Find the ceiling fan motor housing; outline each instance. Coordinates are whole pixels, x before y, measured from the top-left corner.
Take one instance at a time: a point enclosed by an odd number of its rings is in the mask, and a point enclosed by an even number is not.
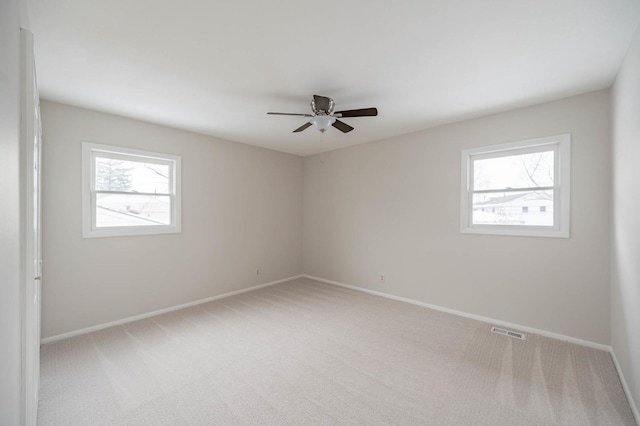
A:
[[[321,97],[317,97],[317,98],[323,103],[319,105],[316,103],[316,96],[311,102],[311,108],[315,115],[331,115],[333,112],[335,107],[335,103],[333,99],[329,98]]]

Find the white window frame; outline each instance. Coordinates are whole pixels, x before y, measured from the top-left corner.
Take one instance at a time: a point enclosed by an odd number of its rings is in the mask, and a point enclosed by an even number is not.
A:
[[[82,142],[82,184],[83,238],[127,236],[162,234],[181,232],[181,157],[176,155],[146,151],[122,147],[99,144],[88,142]],[[171,200],[171,207],[170,212],[171,220],[169,225],[155,225],[96,228],[96,219],[95,160],[96,156],[106,158],[115,158],[125,160],[169,165],[170,173],[169,183],[170,187],[169,196]]]
[[[463,150],[461,154],[461,214],[460,233],[521,236],[569,238],[570,234],[570,154],[571,134],[566,134],[489,146]],[[554,150],[554,183],[553,187],[554,195],[554,226],[507,225],[472,224],[474,160],[493,158],[539,152],[549,150],[550,147]],[[511,189],[508,191],[516,191],[519,189]]]

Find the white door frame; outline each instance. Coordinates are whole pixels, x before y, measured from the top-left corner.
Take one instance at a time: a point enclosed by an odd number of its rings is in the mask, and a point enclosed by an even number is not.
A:
[[[40,166],[41,160],[41,136],[39,98],[34,61],[33,34],[21,28],[21,181],[22,201],[21,205],[24,221],[24,283],[22,292],[24,305],[22,323],[23,343],[22,347],[23,355],[22,377],[23,385],[22,394],[23,420],[25,426],[35,426],[37,421],[39,376],[41,293],[41,202],[40,194],[41,180]]]

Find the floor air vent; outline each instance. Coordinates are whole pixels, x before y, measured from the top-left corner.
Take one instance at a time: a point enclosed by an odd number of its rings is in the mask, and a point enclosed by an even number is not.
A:
[[[491,329],[492,332],[512,337],[523,340],[525,339],[525,335],[521,333],[516,332],[500,328],[494,326]]]

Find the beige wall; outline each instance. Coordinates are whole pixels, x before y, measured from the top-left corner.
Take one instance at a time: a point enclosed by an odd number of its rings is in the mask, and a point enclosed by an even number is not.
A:
[[[554,102],[459,123],[404,136],[307,157],[304,161],[304,273],[311,275],[469,313],[536,328],[602,344],[609,344],[609,300],[610,132],[609,91],[605,90]],[[571,239],[471,235],[460,233],[460,157],[461,149],[553,135],[572,134]],[[378,274],[385,274],[386,280],[381,282]]]
[[[636,406],[640,406],[640,218],[640,57],[640,30],[631,45],[624,63],[613,87],[613,207],[611,308],[612,340],[613,350],[618,360]]]
[[[52,336],[300,274],[302,266],[302,161],[300,157],[64,105],[42,101],[43,134],[43,337]],[[182,155],[182,234],[82,239],[81,207],[81,145],[83,141]],[[256,268],[261,269],[261,276],[256,276]]]
[[[43,338],[299,274],[304,273],[466,312],[533,327],[599,343],[609,344],[609,222],[610,152],[609,91],[599,92],[304,158],[304,192],[302,187],[302,158],[46,101],[42,103],[44,136],[43,163],[44,253]],[[572,133],[572,238],[566,239],[465,235],[459,233],[460,149],[551,135]],[[83,239],[81,235],[80,152],[82,140],[183,155],[183,233],[171,235]]]

